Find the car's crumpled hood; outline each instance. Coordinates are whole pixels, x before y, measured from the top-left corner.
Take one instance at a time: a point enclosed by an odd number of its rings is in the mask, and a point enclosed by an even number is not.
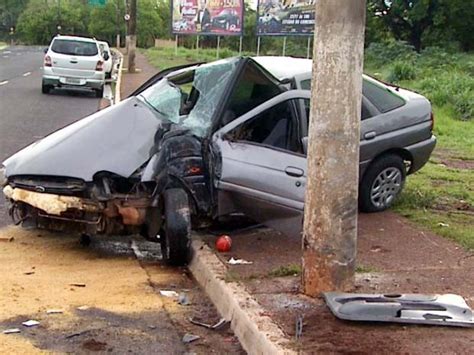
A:
[[[134,96],[117,105],[100,111],[55,132],[23,149],[4,161],[7,176],[24,175],[44,175],[80,178],[86,181],[92,181],[94,174],[101,171],[111,172],[128,178],[132,173],[149,160],[154,144],[154,136],[162,122],[148,107]]]

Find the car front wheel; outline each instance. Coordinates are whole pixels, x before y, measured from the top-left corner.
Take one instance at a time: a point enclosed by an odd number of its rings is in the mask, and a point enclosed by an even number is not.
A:
[[[160,236],[161,247],[163,259],[167,264],[176,265],[182,265],[187,263],[191,241],[190,237],[191,233],[191,216],[188,197],[184,190],[177,188],[165,190],[163,195],[164,205],[164,219]]]
[[[379,212],[387,209],[391,206],[402,190],[406,176],[406,168],[403,159],[397,155],[390,154],[380,157],[371,164],[365,174],[362,180],[359,193],[359,206],[362,212]]]

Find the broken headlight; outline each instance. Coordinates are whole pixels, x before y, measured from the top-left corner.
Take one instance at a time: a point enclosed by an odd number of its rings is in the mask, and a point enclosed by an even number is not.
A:
[[[0,187],[4,187],[7,184],[8,180],[6,176],[6,172],[4,167],[1,167],[0,170]]]

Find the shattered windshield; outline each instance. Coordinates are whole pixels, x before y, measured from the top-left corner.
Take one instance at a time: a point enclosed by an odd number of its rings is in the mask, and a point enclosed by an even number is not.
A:
[[[201,137],[205,136],[212,123],[212,118],[225,90],[224,89],[228,84],[237,66],[238,58],[231,58],[177,71],[169,75],[140,94],[139,97],[156,111],[160,117],[179,125],[184,128],[190,129],[194,134]]]

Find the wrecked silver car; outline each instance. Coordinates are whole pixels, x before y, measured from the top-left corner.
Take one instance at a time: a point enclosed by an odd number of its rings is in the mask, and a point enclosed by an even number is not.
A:
[[[147,238],[161,243],[164,259],[171,263],[180,264],[186,261],[190,229],[206,226],[220,216],[239,211],[258,221],[289,234],[298,234],[301,228],[306,178],[306,152],[310,94],[311,60],[280,57],[243,57],[168,69],[154,76],[128,98],[117,105],[98,112],[61,129],[23,149],[4,162],[4,194],[10,203],[10,214],[16,224],[31,224],[43,228],[93,234],[121,234],[140,233]],[[432,133],[433,120],[430,103],[420,95],[364,77],[361,136],[360,187],[360,208],[366,211],[380,211],[389,207],[402,189],[406,174],[413,173],[426,163],[435,145],[435,139]]]

